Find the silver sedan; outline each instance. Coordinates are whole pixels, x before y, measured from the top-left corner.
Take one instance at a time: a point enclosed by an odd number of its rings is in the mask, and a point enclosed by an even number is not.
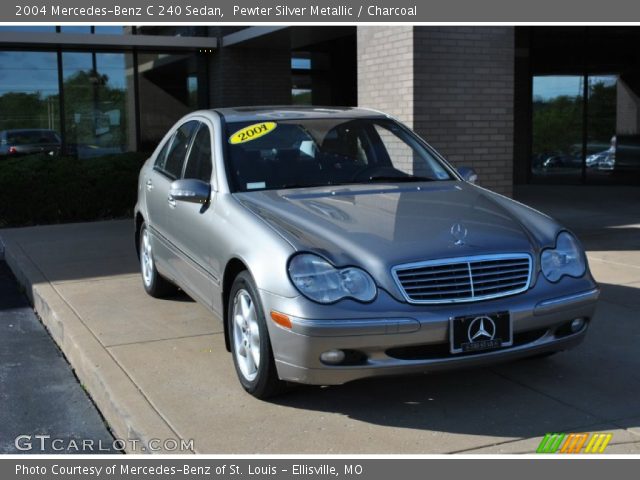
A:
[[[156,298],[181,288],[223,320],[226,346],[232,354],[239,381],[250,394],[263,399],[280,391],[285,383],[338,384],[365,377],[435,371],[547,354],[574,347],[582,341],[594,313],[599,290],[590,273],[584,251],[574,235],[546,215],[476,185],[472,169],[455,170],[426,142],[387,114],[363,109],[256,107],[199,111],[182,118],[166,135],[140,172],[135,218],[135,233],[145,290]]]

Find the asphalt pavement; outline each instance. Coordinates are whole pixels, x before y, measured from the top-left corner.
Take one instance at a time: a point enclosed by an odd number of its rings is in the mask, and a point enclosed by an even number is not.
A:
[[[15,279],[4,262],[0,262],[0,453],[5,454],[29,453],[33,454],[54,453],[117,453],[114,449],[114,439],[99,413],[89,398],[67,362],[17,286]]]

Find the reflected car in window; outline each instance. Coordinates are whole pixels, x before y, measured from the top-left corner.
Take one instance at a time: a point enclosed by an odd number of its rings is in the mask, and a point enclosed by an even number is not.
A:
[[[0,131],[0,157],[15,157],[34,154],[47,154],[52,156],[56,156],[60,154],[61,140],[59,136],[55,131],[47,129],[14,129],[9,130]]]
[[[530,356],[540,356],[575,347],[582,341],[592,320],[599,290],[590,273],[583,248],[571,232],[540,212],[473,184],[477,175],[470,167],[457,170],[415,133],[388,115],[366,109],[297,107],[249,107],[199,111],[182,118],[167,134],[141,169],[135,211],[135,237],[145,291],[158,298],[181,288],[223,321],[225,343],[232,356],[240,384],[251,394],[262,399],[281,391],[286,382],[329,385],[375,376],[420,373],[488,364]]]
[[[587,168],[600,170],[601,171],[610,171],[614,169],[615,165],[615,148],[610,149],[606,150],[589,155],[586,159],[586,164]]]
[[[559,154],[551,156],[544,160],[542,166],[545,171],[554,170],[581,169],[582,167],[582,157],[578,155]]]

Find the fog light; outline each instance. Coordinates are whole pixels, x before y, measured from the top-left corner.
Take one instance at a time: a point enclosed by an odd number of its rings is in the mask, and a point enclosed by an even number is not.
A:
[[[335,365],[342,363],[345,359],[345,352],[341,350],[332,350],[324,352],[320,355],[320,360],[324,363]]]
[[[585,322],[584,318],[577,318],[571,321],[570,327],[573,334],[583,329]]]

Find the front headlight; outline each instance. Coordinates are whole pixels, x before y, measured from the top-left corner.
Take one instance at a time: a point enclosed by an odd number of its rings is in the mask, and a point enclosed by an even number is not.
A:
[[[584,255],[575,238],[567,232],[563,232],[558,235],[555,248],[542,250],[541,259],[541,264],[542,272],[549,281],[555,282],[566,275],[574,277],[580,277],[585,273],[586,267]]]
[[[354,267],[337,268],[321,257],[311,254],[298,254],[290,260],[288,271],[290,278],[295,287],[307,298],[320,303],[333,303],[344,298],[351,298],[365,302],[372,301],[376,294],[376,286],[370,275],[361,269]]]

